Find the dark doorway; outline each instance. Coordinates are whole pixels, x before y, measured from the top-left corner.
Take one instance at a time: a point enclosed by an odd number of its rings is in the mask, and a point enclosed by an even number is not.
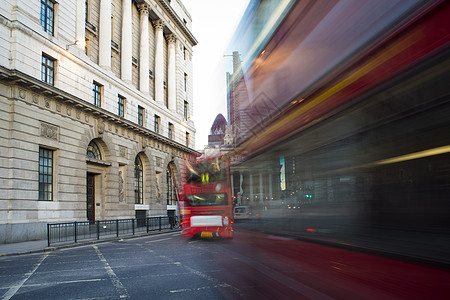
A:
[[[95,223],[95,174],[91,173],[87,173],[87,193],[86,197],[87,201],[87,219],[91,224]]]
[[[171,230],[175,224],[176,219],[175,216],[175,210],[168,210],[167,213],[169,218],[169,222],[171,226]]]
[[[137,227],[145,227],[146,225],[147,211],[145,210],[136,210],[135,212],[135,216],[137,223]]]

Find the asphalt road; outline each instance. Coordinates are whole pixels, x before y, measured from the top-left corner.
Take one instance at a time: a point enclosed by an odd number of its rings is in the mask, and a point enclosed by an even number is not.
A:
[[[238,231],[234,240],[184,240],[177,232],[58,250],[45,253],[0,257],[0,299],[426,299],[445,299],[448,294],[449,270],[398,261],[366,254],[257,233]]]

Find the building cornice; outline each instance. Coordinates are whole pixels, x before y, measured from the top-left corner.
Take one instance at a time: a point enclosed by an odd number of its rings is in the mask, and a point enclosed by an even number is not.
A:
[[[75,96],[43,82],[37,79],[17,70],[13,70],[0,66],[0,81],[10,85],[18,85],[24,88],[28,88],[43,95],[48,98],[52,98],[56,102],[69,104],[79,109],[102,119],[106,120],[133,131],[143,136],[146,136],[161,143],[190,154],[197,154],[199,153],[195,150],[134,123],[118,116],[100,107],[98,107]]]
[[[194,46],[198,44],[198,42],[190,31],[186,26],[180,19],[178,15],[176,13],[168,3],[167,0],[158,0],[158,1],[165,11],[175,22],[181,30],[186,36],[192,44]]]
[[[166,0],[156,0],[156,6],[159,2],[159,6],[167,16],[169,16],[186,37],[192,45],[193,46],[197,45],[199,43],[184,23]],[[136,0],[137,5],[144,4],[148,4],[150,8],[151,7],[152,7],[149,2],[149,0]],[[155,11],[156,14],[159,15],[159,13]],[[161,16],[158,17],[161,18]],[[155,5],[154,3],[153,6]]]

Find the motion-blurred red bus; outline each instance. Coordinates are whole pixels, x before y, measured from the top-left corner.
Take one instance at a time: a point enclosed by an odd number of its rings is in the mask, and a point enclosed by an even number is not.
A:
[[[197,162],[192,164],[186,160],[186,171],[183,179],[182,177],[183,191],[180,195],[180,199],[182,235],[186,237],[215,238],[233,238],[234,234],[233,205],[229,169],[229,160],[225,155],[212,158],[197,160]]]

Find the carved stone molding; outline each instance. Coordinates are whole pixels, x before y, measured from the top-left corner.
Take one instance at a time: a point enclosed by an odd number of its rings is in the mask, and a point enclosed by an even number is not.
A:
[[[148,16],[149,15],[149,11],[150,9],[149,5],[145,3],[142,3],[137,5],[140,15],[146,15]]]
[[[39,96],[37,94],[33,94],[32,99],[33,103],[38,104],[39,102]]]
[[[124,193],[124,181],[122,173],[122,171],[119,171],[119,175],[118,173],[119,179],[119,201],[122,202],[123,202],[125,198]]]
[[[103,134],[105,130],[105,122],[104,124],[103,119],[102,121],[101,119],[97,121],[97,128],[98,134]]]
[[[26,95],[26,91],[23,89],[19,89],[19,96],[21,99],[25,99]]]
[[[176,43],[176,41],[177,39],[175,34],[169,34],[167,37],[168,43]]]
[[[40,128],[41,128],[40,133],[41,131],[40,135],[47,138],[58,141],[59,139],[59,127],[57,126],[42,122],[41,121]]]
[[[127,148],[123,146],[119,146],[119,156],[125,158],[126,158],[127,150]]]
[[[157,19],[159,20],[156,20],[152,22],[155,29],[158,29],[163,30],[164,28],[164,23],[161,19]]]
[[[27,76],[16,70],[10,70],[0,66],[0,77],[4,83],[9,84],[13,89],[13,97],[19,100],[30,100],[29,103],[38,106],[42,109],[51,110],[52,113],[57,113],[64,117],[69,117],[76,121],[89,124],[95,126],[96,124],[90,121],[98,119],[100,117],[108,121],[108,127],[111,133],[114,132],[123,137],[132,137],[136,142],[139,138],[139,136],[144,135],[149,138],[147,147],[153,147],[159,149],[164,149],[162,145],[166,144],[170,147],[174,147],[180,149],[187,153],[196,153],[196,151],[184,145],[164,137],[148,129],[143,130],[142,127],[137,125],[132,122],[118,116],[111,112],[99,109],[90,103],[80,98],[44,83],[38,79]],[[46,138],[59,139],[59,130],[43,125],[42,132],[36,134]],[[157,27],[162,29],[165,26],[162,20],[151,22]],[[109,126],[110,121],[112,124],[111,129]],[[93,130],[97,131],[98,127]]]
[[[155,163],[156,167],[162,168],[162,158],[159,157],[155,157]]]

